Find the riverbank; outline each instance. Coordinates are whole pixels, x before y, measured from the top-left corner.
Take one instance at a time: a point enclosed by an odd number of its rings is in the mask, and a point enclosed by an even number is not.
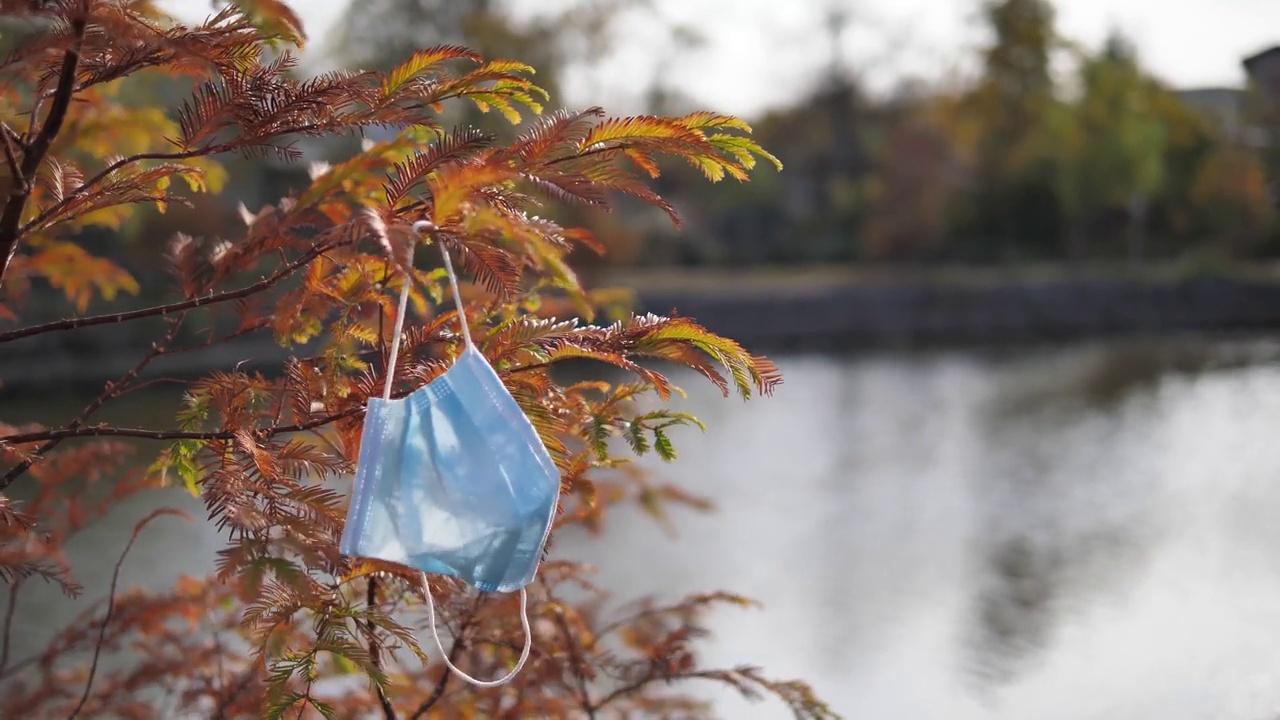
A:
[[[663,313],[674,309],[750,346],[773,351],[845,351],[869,348],[1040,343],[1088,338],[1199,332],[1254,332],[1280,329],[1280,272],[1270,266],[1211,273],[1170,266],[1137,273],[1105,268],[1071,270],[1060,267],[1028,268],[1024,270],[850,271],[823,270],[788,273],[686,273],[665,271],[645,276],[633,273],[609,278],[614,283],[636,288],[643,309]]]
[[[1190,332],[1217,333],[1263,333],[1280,329],[1280,270],[1261,266],[1212,273],[1168,266],[1135,273],[1108,268],[1076,269],[1049,267],[1023,269],[898,271],[830,268],[775,271],[702,271],[671,269],[590,277],[591,284],[634,288],[640,309],[664,314],[677,311],[760,352],[816,352],[1049,343],[1089,338],[1154,336]],[[157,327],[129,324],[38,336],[0,346],[0,373],[6,390],[33,391],[70,384],[99,384],[126,373],[156,335]],[[168,375],[191,376],[216,368],[273,368],[287,355],[266,335],[191,353],[161,358],[151,370]]]

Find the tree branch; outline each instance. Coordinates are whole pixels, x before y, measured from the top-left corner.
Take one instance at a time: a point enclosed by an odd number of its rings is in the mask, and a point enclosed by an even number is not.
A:
[[[145,368],[157,357],[162,354],[167,346],[175,339],[186,313],[178,317],[164,337],[155,343],[143,358],[128,372],[116,382],[108,382],[103,391],[96,399],[82,410],[79,416],[63,430],[75,431],[105,404],[118,396],[134,382]],[[31,455],[8,471],[0,480],[0,491],[4,490],[18,477],[24,473],[40,458],[52,450],[66,438],[52,436]]]
[[[0,436],[0,443],[11,444],[21,444],[46,440],[61,440],[80,437],[122,437],[153,440],[227,440],[236,438],[235,433],[228,431],[175,431],[120,427],[100,425],[89,427],[70,427],[62,429]],[[308,431],[363,412],[364,407],[354,407],[304,423],[276,426],[259,429],[255,434],[267,437],[286,433]]]
[[[567,651],[574,666],[574,678],[576,679],[580,705],[584,711],[588,720],[596,720],[596,707],[592,701],[584,672],[585,666],[580,650],[564,616],[563,611],[557,611],[555,615],[559,628],[564,637]]]
[[[20,236],[40,227],[67,205],[86,193],[114,172],[128,165],[144,160],[178,160],[219,153],[226,149],[220,146],[173,153],[142,153],[119,159],[90,178],[74,191],[66,195],[63,199],[42,211],[19,229],[18,234]]]
[[[5,616],[0,644],[0,677],[4,676],[4,672],[8,667],[11,649],[12,631],[12,625],[16,610],[17,598],[22,582],[20,579],[15,578],[10,588]]]
[[[249,686],[257,676],[258,667],[252,666],[237,675],[236,684],[226,690],[212,716],[213,720],[227,720],[227,712],[231,706]]]
[[[85,687],[78,704],[68,716],[68,720],[74,720],[84,707],[89,698],[96,673],[108,625],[114,613],[117,587],[121,568],[124,562],[143,529],[156,518],[168,515],[187,517],[185,513],[169,508],[163,508],[153,511],[136,525],[130,538],[115,564],[110,585],[106,612],[100,626]]]
[[[41,212],[34,218],[21,227],[17,234],[19,236],[33,229],[37,229],[70,203],[86,193],[113,173],[128,165],[145,160],[181,160],[212,155],[234,151],[253,144],[292,134],[304,134],[338,129],[315,124],[310,124],[280,130],[259,138],[243,138],[237,143],[223,143],[198,147],[178,152],[166,153],[153,152],[136,154],[116,161],[85,181],[81,186],[58,202]]]
[[[447,665],[435,686],[431,695],[421,704],[410,718],[410,720],[419,720],[442,698],[452,674]],[[450,663],[456,663],[463,648],[463,638],[481,600],[478,596],[473,602],[470,611],[458,628],[458,632],[454,634],[451,646],[447,656]]]
[[[79,10],[71,20],[73,43],[64,56],[56,89],[49,112],[39,132],[26,147],[19,171],[21,176],[15,179],[17,186],[5,203],[3,211],[0,215],[0,286],[2,286],[9,265],[16,253],[20,234],[19,228],[23,211],[30,196],[34,178],[41,163],[60,131],[72,99],[76,83],[76,74],[84,39],[87,22],[87,3],[81,1]]]
[[[440,700],[444,693],[451,676],[451,671],[446,667],[431,694],[419,707],[410,718],[410,720],[418,720],[424,716],[430,708]],[[449,662],[455,662],[462,649],[461,637],[454,637],[448,656]]]
[[[382,667],[381,653],[373,620],[369,619],[366,623],[366,631],[368,639],[370,656],[374,667],[380,671]],[[383,688],[380,684],[375,683],[377,697],[383,712],[385,720],[397,720],[397,716],[393,707]],[[369,576],[367,583],[367,591],[366,604],[370,609],[377,603],[377,580],[376,576]]]
[[[226,302],[266,291],[340,243],[326,243],[314,246],[293,262],[285,266],[270,276],[250,285],[234,290],[189,299],[179,302],[131,311],[78,318],[71,318],[0,333],[0,343],[7,342],[43,333],[70,330],[99,325],[125,322],[150,317],[155,317]]]
[[[21,168],[14,145],[15,140],[21,145],[21,140],[13,130],[5,123],[0,123],[0,135],[3,139],[4,145],[3,149],[6,163],[8,165],[14,186],[10,193],[17,192],[16,188],[20,188],[20,192],[30,192],[30,186],[26,178],[22,177]]]

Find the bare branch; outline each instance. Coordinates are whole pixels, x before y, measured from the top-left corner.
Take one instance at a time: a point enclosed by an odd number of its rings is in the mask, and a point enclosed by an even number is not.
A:
[[[141,532],[150,522],[159,517],[171,515],[190,518],[181,511],[170,508],[162,508],[154,511],[135,525],[132,535],[115,564],[109,591],[107,609],[100,626],[85,687],[79,702],[68,717],[68,720],[74,720],[79,714],[88,700],[96,673],[106,633],[114,611],[119,573],[124,562]]]
[[[15,146],[15,141],[21,145],[21,140],[13,130],[5,123],[0,123],[0,136],[3,140],[5,161],[9,168],[16,190],[22,192],[30,192],[30,184],[27,178],[23,177]]]
[[[481,602],[481,598],[477,597],[472,603],[470,611],[463,619],[453,637],[451,646],[447,656],[450,663],[456,663],[461,652],[464,648],[463,638]],[[410,718],[410,720],[419,720],[442,698],[452,674],[446,665],[430,696],[421,704]]]
[[[341,243],[326,243],[317,245],[301,255],[297,260],[285,266],[270,276],[243,288],[189,299],[179,302],[126,312],[106,314],[81,318],[71,318],[0,333],[0,343],[11,341],[44,333],[69,330],[106,324],[119,323],[150,317],[155,317],[217,304],[264,292],[305,266],[322,254]]]
[[[374,622],[371,618],[366,623],[366,631],[368,639],[370,656],[374,667],[381,671],[382,665],[381,649],[376,634]],[[378,701],[383,711],[385,720],[398,720],[395,710],[381,685],[375,684]],[[376,576],[369,576],[367,583],[367,591],[366,604],[370,609],[377,603],[377,591],[378,585]]]
[[[596,707],[592,701],[584,670],[585,664],[581,655],[580,649],[564,615],[563,611],[557,611],[555,615],[557,623],[564,638],[566,648],[574,665],[573,675],[577,682],[577,691],[579,695],[579,702],[588,720],[596,720]]]
[[[80,437],[123,437],[154,440],[220,440],[235,439],[235,433],[227,431],[175,431],[117,427],[101,425],[101,426],[67,428],[55,430],[0,436],[0,442],[8,444],[20,444],[45,440],[61,440]],[[364,411],[364,407],[355,407],[329,415],[304,423],[277,426],[260,429],[255,434],[262,437],[270,437],[281,434],[312,430],[348,417],[354,416]]]
[[[19,227],[22,215],[31,192],[32,182],[45,155],[61,130],[76,86],[76,73],[83,44],[87,20],[87,8],[81,3],[80,11],[75,14],[70,23],[74,39],[71,47],[65,53],[56,91],[48,114],[40,130],[27,147],[19,171],[19,177],[14,179],[18,186],[7,200],[0,216],[0,287],[17,248],[20,235]]]
[[[178,317],[164,337],[155,343],[144,357],[128,372],[117,381],[107,383],[102,393],[94,401],[84,408],[78,417],[67,426],[66,430],[76,430],[104,405],[111,400],[117,397],[135,381],[146,367],[157,357],[161,355],[170,343],[175,339],[186,313]],[[0,491],[5,490],[10,484],[29,469],[37,460],[55,448],[65,438],[52,436],[30,456],[15,466],[0,479]]]
[[[15,579],[10,588],[4,622],[0,637],[0,677],[4,677],[4,672],[8,666],[11,651],[12,625],[16,610],[18,593],[22,583],[21,579]]]

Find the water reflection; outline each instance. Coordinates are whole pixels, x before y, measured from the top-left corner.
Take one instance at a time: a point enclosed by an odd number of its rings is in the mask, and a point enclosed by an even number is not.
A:
[[[727,610],[715,615],[703,655],[710,664],[759,664],[775,677],[805,677],[848,718],[996,720],[1051,719],[1275,720],[1280,707],[1280,445],[1273,438],[1280,413],[1280,351],[1270,342],[1206,343],[1189,340],[1012,352],[782,358],[786,382],[775,398],[747,403],[725,399],[694,377],[677,377],[691,395],[684,405],[711,426],[705,437],[689,430],[676,438],[681,460],[654,470],[717,502],[718,513],[676,512],[674,537],[636,513],[619,513],[601,543],[567,535],[557,538],[555,553],[589,560],[621,599],[652,593],[665,598],[721,588],[763,600],[765,612]],[[214,549],[206,528],[159,527],[126,567],[125,582],[169,582],[177,572],[204,570]],[[93,597],[107,578],[90,559],[94,548],[116,548],[144,507],[133,508],[81,538],[76,549]],[[20,609],[24,640],[35,646],[59,611],[56,603],[33,592]],[[728,694],[713,694],[720,717],[783,718],[781,707],[749,705]]]
[[[847,716],[905,718],[1275,718],[1280,707],[1280,525],[1272,520],[1280,506],[1280,446],[1271,439],[1273,419],[1280,416],[1280,375],[1272,344],[1181,342],[1157,345],[1085,346],[1031,353],[867,357],[851,360],[795,358],[782,361],[788,381],[776,398],[743,406],[699,391],[687,403],[712,425],[707,437],[687,438],[680,462],[658,470],[718,500],[718,515],[685,518],[680,539],[658,541],[642,517],[619,517],[610,544],[577,547],[623,595],[660,589],[666,595],[723,586],[764,600],[764,615],[729,611],[717,616],[705,657],[716,663],[761,663],[776,675],[807,677]],[[749,706],[717,694],[724,717],[786,717],[780,709]]]

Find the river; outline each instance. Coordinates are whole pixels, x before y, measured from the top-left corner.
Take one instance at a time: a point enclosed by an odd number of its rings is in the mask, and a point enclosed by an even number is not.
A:
[[[1144,343],[1090,343],[1045,349],[779,357],[786,382],[771,399],[727,400],[695,377],[677,377],[690,396],[679,404],[707,422],[709,432],[683,431],[676,437],[680,460],[653,470],[718,504],[713,513],[677,512],[675,535],[637,513],[619,512],[600,541],[565,535],[555,551],[598,565],[601,582],[622,597],[726,589],[759,599],[763,610],[723,610],[714,615],[702,655],[709,665],[762,665],[772,677],[805,679],[846,718],[982,720],[1064,719],[1273,720],[1280,716],[1280,426],[1280,344],[1266,340],[1210,341],[1188,338]],[[161,583],[211,567],[216,538],[208,527],[161,520],[148,533],[125,565],[123,582]],[[91,598],[101,596],[112,567],[97,549],[121,547],[150,498],[123,509],[79,538],[72,550]],[[36,590],[20,604],[17,657],[37,646],[68,607]],[[786,718],[783,708],[716,693],[717,713],[725,718]]]

